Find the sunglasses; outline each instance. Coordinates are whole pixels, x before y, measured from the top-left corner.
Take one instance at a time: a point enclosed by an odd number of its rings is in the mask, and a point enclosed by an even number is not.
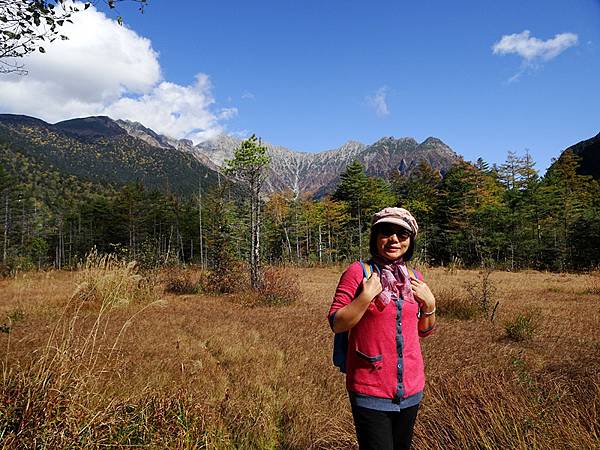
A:
[[[399,240],[404,240],[410,237],[411,233],[407,230],[397,225],[384,223],[380,227],[378,231],[382,236],[387,237],[391,237],[394,233]]]

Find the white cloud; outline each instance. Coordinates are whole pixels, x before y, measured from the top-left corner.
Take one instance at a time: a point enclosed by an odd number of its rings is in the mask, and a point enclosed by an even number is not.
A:
[[[378,89],[373,95],[366,97],[366,101],[369,106],[374,109],[375,113],[380,117],[384,117],[390,114],[389,108],[387,102],[387,94],[389,90],[387,86],[383,86]]]
[[[160,133],[179,138],[187,138],[198,142],[224,132],[222,122],[234,116],[238,111],[234,108],[216,110],[209,76],[199,73],[192,84],[185,86],[163,81],[157,53],[153,48],[150,41],[91,7],[76,14],[72,24],[66,24],[61,32],[69,36],[67,41],[57,40],[45,46],[46,54],[29,54],[22,61],[29,73],[25,76],[13,74],[0,76],[0,111],[35,116],[50,122],[91,115],[107,115],[111,117],[138,121]]]
[[[563,33],[555,35],[554,37],[545,41],[531,36],[529,29],[522,32],[509,35],[504,35],[492,48],[494,54],[516,54],[523,58],[524,63],[529,64],[535,61],[547,61],[554,58],[567,49],[578,43],[578,36],[573,33]]]
[[[255,95],[251,92],[247,91],[244,91],[241,97],[242,99],[253,100],[255,99]]]

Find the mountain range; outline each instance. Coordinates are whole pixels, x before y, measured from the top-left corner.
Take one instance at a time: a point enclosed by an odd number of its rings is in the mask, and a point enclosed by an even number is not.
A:
[[[5,114],[0,116],[0,142],[61,172],[94,182],[123,183],[140,180],[150,187],[190,194],[198,189],[199,180],[207,188],[217,183],[225,160],[233,157],[242,140],[225,134],[195,146],[190,140],[172,138],[159,134],[139,123],[99,116],[73,119],[51,124],[29,116]],[[333,191],[340,175],[351,161],[357,160],[363,164],[368,175],[386,177],[395,172],[408,176],[422,161],[426,161],[443,175],[460,156],[438,139],[431,137],[420,143],[412,138],[385,137],[370,145],[350,140],[339,148],[316,153],[299,152],[264,142],[271,160],[265,190],[269,192],[288,190],[298,194],[304,193],[319,196]]]
[[[370,145],[350,140],[338,148],[317,153],[300,152],[266,142],[261,143],[266,146],[270,161],[269,172],[266,183],[266,190],[270,192],[290,190],[296,194],[305,193],[317,196],[321,196],[334,190],[340,175],[351,162],[358,160],[365,168],[367,175],[371,176],[388,177],[395,172],[408,176],[424,160],[443,174],[461,157],[439,139],[431,137],[419,143],[413,138],[401,138],[385,137]],[[149,144],[166,148],[174,148],[192,154],[202,163],[215,170],[220,170],[224,164],[225,160],[233,158],[235,150],[240,146],[242,139],[226,135],[222,135],[194,146],[190,140],[176,140],[158,134],[139,123],[119,120],[118,125],[124,128],[131,135],[143,140]]]
[[[198,191],[199,184],[205,190],[218,183],[225,160],[233,157],[242,140],[226,134],[198,144],[186,139],[175,139],[159,134],[139,123],[100,116],[73,119],[51,124],[35,118],[21,115],[0,114],[0,142],[5,160],[17,151],[37,167],[46,166],[53,171],[94,183],[109,183],[120,184],[138,180],[150,187],[189,195]],[[423,160],[443,175],[461,156],[439,139],[430,137],[419,143],[412,137],[384,137],[370,145],[350,140],[338,148],[315,153],[301,152],[264,142],[271,160],[265,191],[272,192],[289,190],[297,194],[306,194],[319,197],[333,191],[346,166],[357,159],[364,167],[367,175],[387,178],[393,174],[410,175]],[[579,143],[569,148],[582,157],[581,172],[600,177],[600,135]]]

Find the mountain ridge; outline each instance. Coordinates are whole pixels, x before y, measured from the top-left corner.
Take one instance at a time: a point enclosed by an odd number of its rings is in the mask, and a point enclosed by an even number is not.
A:
[[[270,171],[266,182],[268,191],[290,190],[296,194],[305,193],[319,197],[333,191],[347,165],[357,160],[364,166],[367,175],[387,178],[396,171],[402,175],[410,175],[421,161],[425,161],[443,174],[457,161],[463,158],[436,137],[429,137],[419,144],[413,137],[396,138],[392,136],[384,137],[369,145],[353,140],[349,140],[337,148],[312,153],[295,151],[285,147],[263,142],[271,159]],[[234,151],[243,140],[226,135],[221,135],[214,139],[197,144],[194,148],[207,157],[218,167],[222,166],[225,160],[233,157]]]
[[[96,116],[69,120],[52,124],[27,116],[0,114],[0,143],[9,147],[12,152],[18,152],[38,163],[45,164],[51,170],[55,169],[66,175],[101,184],[124,184],[141,180],[148,188],[194,196],[202,179],[203,190],[218,183],[220,174],[203,164],[189,152],[177,151],[170,147],[163,148],[151,145],[140,139],[131,135],[114,121],[106,116]]]
[[[266,192],[291,191],[297,195],[304,194],[319,197],[333,191],[346,166],[356,160],[363,164],[367,175],[387,178],[394,173],[409,175],[424,160],[443,175],[454,162],[463,158],[438,138],[428,137],[420,143],[413,138],[386,136],[369,145],[352,139],[338,147],[314,153],[296,151],[280,145],[264,142],[271,160],[265,187]],[[133,147],[162,159],[169,157],[163,152],[177,151],[190,156],[212,172],[220,172],[226,159],[231,159],[243,140],[234,136],[222,134],[213,139],[194,145],[191,140],[173,138],[160,134],[140,123],[127,120],[114,120],[106,116],[94,116],[71,119],[51,124],[29,116],[13,115],[0,115],[0,123],[7,122],[35,129],[44,129],[46,133],[63,135],[96,148],[103,145],[110,149],[111,154],[120,152],[120,146]],[[128,161],[130,169],[135,172],[134,161]],[[161,172],[162,179],[168,179],[171,175]],[[77,173],[82,174],[86,167],[78,167]],[[127,157],[121,155],[115,158],[120,161]],[[107,169],[103,166],[103,175],[108,176]],[[80,164],[76,161],[71,161],[75,166]],[[152,178],[152,173],[144,175]],[[59,154],[65,150],[58,149]],[[174,180],[176,184],[182,180]],[[189,165],[189,161],[182,164]]]
[[[595,179],[600,180],[600,132],[595,136],[581,141],[567,148],[565,151],[571,151],[580,158],[580,165],[577,172],[581,175],[590,175]]]

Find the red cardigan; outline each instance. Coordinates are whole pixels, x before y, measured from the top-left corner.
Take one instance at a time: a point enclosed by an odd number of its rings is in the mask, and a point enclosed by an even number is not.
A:
[[[379,311],[374,305],[370,305],[360,321],[350,330],[346,363],[347,374],[346,381],[347,389],[351,392],[376,397],[390,399],[397,402],[422,392],[425,382],[423,358],[421,354],[418,327],[419,304],[412,298],[401,298],[390,303],[383,311]],[[341,276],[328,316],[331,324],[336,312],[359,295],[363,272],[360,262],[353,262]]]

